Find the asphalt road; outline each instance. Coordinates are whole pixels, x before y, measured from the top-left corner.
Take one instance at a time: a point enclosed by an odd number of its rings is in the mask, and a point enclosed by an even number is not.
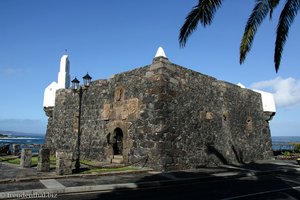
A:
[[[299,172],[292,172],[287,173],[279,173],[257,176],[244,177],[233,179],[222,178],[222,179],[211,181],[203,181],[190,183],[186,182],[178,184],[157,187],[132,189],[125,188],[121,188],[111,191],[96,193],[66,194],[57,196],[57,199],[72,200],[99,199],[104,200],[121,199],[119,200],[130,199],[130,200],[137,199],[143,200],[152,199],[158,200],[175,199],[184,199],[188,200],[199,199],[262,199],[300,199],[300,176]]]

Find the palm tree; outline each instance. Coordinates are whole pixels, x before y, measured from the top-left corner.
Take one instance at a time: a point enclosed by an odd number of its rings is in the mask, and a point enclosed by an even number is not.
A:
[[[258,28],[265,18],[269,15],[271,20],[273,11],[277,6],[281,0],[256,0],[255,5],[248,19],[240,45],[240,65],[244,62],[247,54],[250,50],[256,33]],[[179,39],[179,43],[181,47],[185,46],[188,38],[196,29],[199,22],[204,27],[211,24],[213,20],[214,15],[218,8],[220,8],[224,0],[199,0],[198,4],[195,6],[193,8],[187,16],[183,25],[180,30]],[[283,49],[288,36],[289,29],[295,18],[300,7],[300,0],[284,0],[286,1],[280,15],[277,27],[274,56],[275,69],[277,73],[278,72],[281,60]]]

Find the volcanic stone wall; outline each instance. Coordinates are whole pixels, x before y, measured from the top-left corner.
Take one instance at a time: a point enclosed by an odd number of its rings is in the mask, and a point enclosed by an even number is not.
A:
[[[165,99],[167,107],[163,109],[170,111],[165,113],[164,122],[166,126],[163,135],[163,141],[159,149],[163,152],[161,160],[164,169],[178,169],[193,168],[203,166],[211,166],[223,164],[241,163],[264,159],[269,159],[272,157],[270,132],[266,114],[263,112],[260,94],[227,82],[219,81],[214,78],[171,64],[166,64],[164,72],[165,76],[165,80],[168,85]]]
[[[123,137],[122,154],[126,163],[152,167],[160,170],[183,169],[233,163],[241,163],[261,159],[268,159],[272,156],[271,147],[271,142],[269,126],[262,108],[261,95],[255,92],[230,84],[171,63],[166,58],[154,58],[152,65],[147,66],[116,75],[110,79],[93,81],[90,87],[83,90],[79,137],[81,158],[92,159],[100,161],[110,161],[114,155],[113,144],[116,135],[116,130],[122,130]],[[76,151],[79,125],[79,95],[70,89],[62,89],[57,92],[55,108],[46,110],[49,117],[46,138],[46,146],[50,147],[53,152],[58,149],[67,149]]]

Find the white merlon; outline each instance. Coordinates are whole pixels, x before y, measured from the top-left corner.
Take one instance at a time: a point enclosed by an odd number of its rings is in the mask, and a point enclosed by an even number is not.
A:
[[[55,106],[55,99],[56,91],[59,89],[65,89],[70,87],[70,62],[68,58],[68,55],[63,55],[61,58],[60,63],[60,67],[58,75],[58,80],[57,82],[53,82],[48,86],[46,88],[44,92],[43,108],[44,107],[51,107]]]
[[[158,57],[162,57],[167,58],[167,57],[162,47],[159,47],[156,53],[155,58]]]
[[[275,114],[276,110],[276,106],[273,94],[272,94],[268,92],[257,90],[252,90],[261,94],[263,107],[263,111],[268,112],[274,112]]]
[[[47,86],[44,92],[44,96],[43,107],[53,107],[55,104],[55,97],[56,91],[58,88],[58,84],[56,82],[52,82],[48,87]]]

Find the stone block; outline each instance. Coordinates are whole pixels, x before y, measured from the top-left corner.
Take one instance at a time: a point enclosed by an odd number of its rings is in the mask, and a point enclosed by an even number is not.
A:
[[[32,157],[32,150],[27,148],[23,148],[25,149],[22,149],[21,156],[20,166],[23,168],[29,168],[31,167]]]
[[[40,148],[39,152],[38,159],[37,171],[42,172],[49,172],[50,170],[50,149],[48,148]]]
[[[103,107],[103,109],[101,113],[101,120],[109,120],[110,116],[111,108],[111,104],[104,104]]]
[[[211,112],[206,112],[206,119],[208,120],[212,120],[213,118],[213,113]]]
[[[20,144],[13,144],[12,146],[13,150],[13,154],[15,155],[19,155],[21,151],[21,147]]]
[[[56,151],[56,171],[57,175],[65,175],[72,174],[72,164],[73,152],[68,151],[64,150],[60,150]]]
[[[1,147],[0,148],[0,154],[10,155],[10,150],[9,149],[10,145],[8,144],[6,144]]]
[[[152,71],[148,71],[147,73],[146,71],[145,77],[148,78],[152,77],[154,74],[154,72]]]

